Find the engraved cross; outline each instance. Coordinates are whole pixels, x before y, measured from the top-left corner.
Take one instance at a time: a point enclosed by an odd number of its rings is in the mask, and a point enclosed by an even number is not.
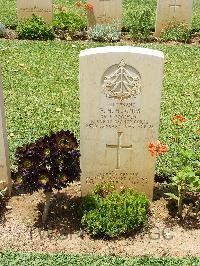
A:
[[[118,132],[118,137],[117,144],[115,145],[106,144],[106,147],[109,148],[116,148],[117,150],[117,158],[116,169],[119,169],[120,167],[120,149],[131,149],[132,147],[132,145],[128,145],[126,146],[121,144],[121,139],[123,132]]]
[[[173,12],[176,13],[176,9],[182,6],[179,4],[177,4],[177,0],[173,0],[173,4],[170,5],[170,8],[173,8]]]

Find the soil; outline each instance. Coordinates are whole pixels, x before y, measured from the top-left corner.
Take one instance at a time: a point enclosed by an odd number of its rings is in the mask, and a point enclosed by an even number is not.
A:
[[[55,33],[56,39],[66,41],[88,41],[87,33],[84,31],[82,31],[71,37],[67,34],[67,30],[66,32],[62,31],[59,31]],[[153,31],[152,33],[152,38],[151,38],[145,43],[159,43],[167,45],[180,45],[185,44],[184,42],[176,41],[169,41],[163,42],[165,41],[160,41],[159,38],[157,38],[153,37]],[[122,35],[120,41],[116,43],[126,43],[131,45],[134,44],[138,44],[138,41],[135,41],[130,38],[127,32],[122,32]],[[200,33],[198,32],[196,32],[192,34],[191,35],[189,43],[186,44],[190,45],[199,45],[200,43]],[[15,40],[19,39],[17,37],[16,31],[12,29],[8,29],[6,33],[6,35],[5,39]]]
[[[150,207],[150,212],[148,224],[148,229],[113,239],[108,239],[92,238],[85,232],[81,229],[80,218],[78,215],[78,207],[81,201],[80,183],[76,182],[61,193],[55,194],[52,200],[48,222],[45,227],[42,224],[41,219],[44,206],[44,196],[42,192],[36,192],[31,195],[24,194],[12,196],[5,204],[1,203],[0,208],[0,250],[3,251],[11,249],[17,251],[29,251],[51,253],[63,252],[68,253],[86,253],[102,255],[112,255],[129,257],[145,255],[183,257],[188,256],[200,257],[200,217],[193,218],[189,218],[182,222],[174,216],[175,206],[166,199],[159,184],[155,185],[154,199]]]

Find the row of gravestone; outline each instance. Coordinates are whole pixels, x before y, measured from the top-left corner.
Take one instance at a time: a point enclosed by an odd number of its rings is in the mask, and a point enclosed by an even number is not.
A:
[[[81,105],[80,112],[80,135],[81,167],[82,173],[81,177],[82,195],[86,194],[93,188],[95,184],[102,182],[114,182],[117,188],[124,187],[131,187],[143,192],[151,199],[153,194],[153,189],[155,166],[155,158],[151,156],[148,150],[148,143],[157,142],[159,125],[161,92],[163,73],[163,66],[164,56],[162,52],[156,50],[126,46],[105,47],[93,48],[81,51],[80,56],[80,101]],[[10,183],[10,172],[7,148],[6,133],[4,115],[2,86],[0,86],[0,179]]]
[[[184,23],[190,25],[192,18],[192,4],[193,0],[158,0],[157,7],[157,12],[156,27],[155,36],[159,36],[162,29],[171,23]],[[88,2],[92,4],[93,10],[88,10],[88,27],[93,26],[96,24],[104,24],[111,23],[115,20],[122,20],[122,0],[89,0]],[[17,0],[17,11],[19,19],[26,18],[34,13],[43,17],[47,22],[51,22],[53,17],[52,4],[52,0]]]

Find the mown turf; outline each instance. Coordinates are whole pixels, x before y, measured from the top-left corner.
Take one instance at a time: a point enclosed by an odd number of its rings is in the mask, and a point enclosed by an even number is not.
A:
[[[14,152],[17,147],[35,140],[39,137],[49,133],[51,131],[56,131],[62,129],[71,129],[79,139],[79,105],[80,107],[78,76],[79,60],[79,53],[82,49],[103,45],[96,43],[67,42],[53,41],[46,42],[32,41],[18,41],[0,40],[0,63],[2,67],[4,91],[10,154],[13,167]],[[166,174],[172,170],[172,159],[176,154],[176,142],[174,134],[174,128],[171,122],[171,117],[175,114],[180,114],[186,116],[191,122],[186,123],[184,127],[180,130],[182,145],[193,150],[198,158],[198,141],[196,132],[199,126],[198,113],[200,92],[199,88],[200,76],[200,66],[199,62],[200,54],[199,46],[148,44],[143,46],[163,51],[165,55],[164,86],[162,98],[161,113],[160,139],[170,146],[170,150],[167,154],[163,156],[157,167],[157,173]]]
[[[114,257],[105,257],[85,255],[68,255],[64,254],[56,255],[38,254],[30,253],[23,253],[8,252],[4,253],[0,253],[0,265],[7,266],[14,266],[18,265],[23,266],[45,266],[49,265],[58,266],[88,266],[92,265],[93,266],[163,266],[200,266],[200,259],[196,258],[185,258],[183,259],[165,258],[141,257],[141,258],[126,259]]]
[[[0,0],[0,22],[2,22],[6,24],[7,25],[16,25],[17,21],[16,14],[16,0]],[[152,10],[152,27],[154,27],[155,21],[156,15],[155,17],[156,11],[156,5],[157,1],[155,0],[124,0],[123,3],[123,10],[124,14],[123,15],[125,21],[126,19],[126,12],[129,8],[134,10],[136,6],[140,6],[142,10],[145,6],[149,6]],[[200,30],[200,1],[198,0],[193,0],[193,17],[192,28],[196,30]],[[54,5],[56,5],[61,4],[68,7],[68,6],[72,6],[76,1],[77,0],[67,0],[69,1],[61,0],[55,0],[53,1]],[[85,2],[85,0],[81,1]]]

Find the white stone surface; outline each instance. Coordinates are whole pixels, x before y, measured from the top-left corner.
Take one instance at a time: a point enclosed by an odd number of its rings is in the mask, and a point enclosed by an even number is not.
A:
[[[155,36],[159,37],[162,30],[166,27],[171,24],[178,23],[176,24],[183,23],[189,25],[191,24],[192,18],[192,10],[193,0],[158,0],[157,4],[157,8],[156,27]]]
[[[53,11],[52,0],[17,0],[17,11],[18,19],[21,20],[31,16],[33,14],[40,16],[47,22],[50,23],[52,22],[53,15]]]
[[[120,46],[86,49],[80,53],[80,97],[81,107],[80,111],[81,143],[80,147],[81,151],[81,166],[82,174],[81,178],[82,190],[82,194],[86,195],[95,184],[102,182],[114,182],[118,188],[123,186],[135,188],[136,190],[144,192],[152,199],[155,169],[155,158],[150,155],[147,146],[149,142],[157,140],[158,136],[160,109],[160,103],[163,72],[163,66],[164,56],[162,52],[150,49],[122,46]]]
[[[4,108],[3,93],[1,78],[1,73],[0,76],[0,181],[6,182],[2,184],[0,184],[0,189],[7,187],[9,187],[8,188],[10,192],[11,187],[10,172],[10,168],[8,156],[8,152],[7,137],[6,131],[5,114]]]
[[[91,27],[97,24],[109,24],[113,23],[113,19],[114,20],[121,22],[122,18],[122,0],[90,0],[87,2],[93,5],[93,11],[88,11],[88,27]]]

